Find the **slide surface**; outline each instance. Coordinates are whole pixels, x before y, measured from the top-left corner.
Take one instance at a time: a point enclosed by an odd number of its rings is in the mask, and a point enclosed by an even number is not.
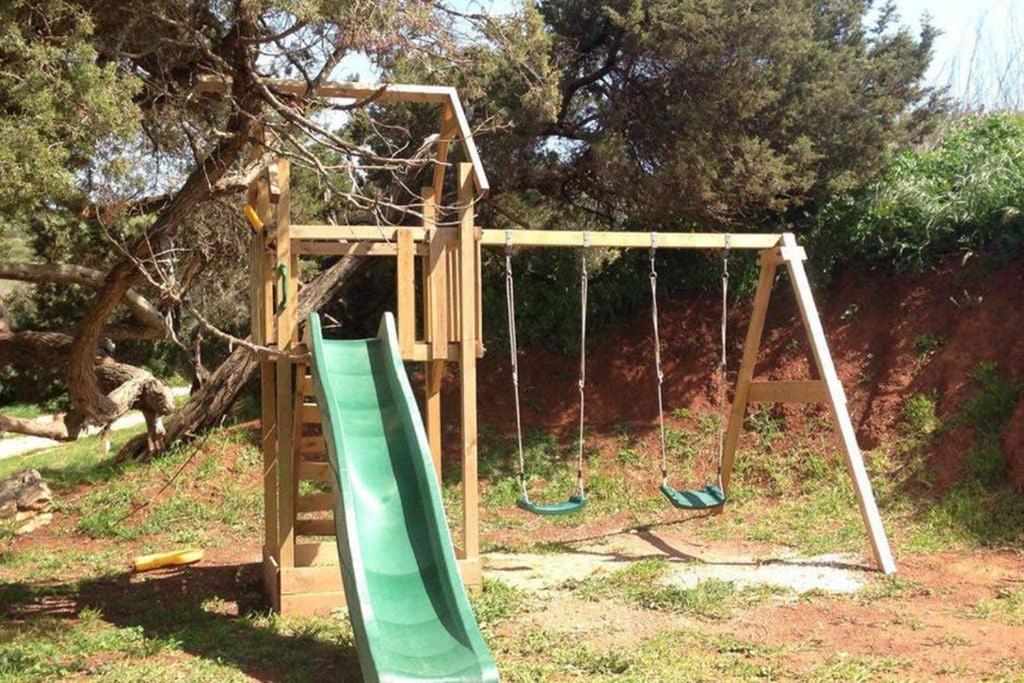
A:
[[[335,506],[336,534],[344,587],[365,681],[498,681],[497,667],[482,638],[460,577],[422,420],[398,352],[394,318],[386,312],[377,338],[366,340],[324,340],[318,315],[312,315],[310,322],[314,380],[329,458],[339,495]]]

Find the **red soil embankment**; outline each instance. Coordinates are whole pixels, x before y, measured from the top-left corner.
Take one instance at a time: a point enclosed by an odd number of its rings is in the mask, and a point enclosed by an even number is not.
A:
[[[840,275],[828,290],[817,292],[817,301],[836,366],[847,392],[852,415],[862,446],[869,449],[886,440],[898,438],[902,406],[915,393],[934,395],[939,419],[949,422],[976,390],[971,376],[981,362],[995,362],[1002,378],[1018,382],[1024,375],[1024,257],[1009,261],[951,258],[923,274],[892,275],[857,268]],[[641,428],[655,425],[657,410],[649,307],[642,307],[598,333],[588,351],[587,422],[592,432],[607,433],[623,422]],[[695,411],[716,410],[717,302],[710,298],[672,297],[660,302],[666,409],[685,408]],[[535,346],[520,351],[520,378],[524,424],[570,436],[578,418],[577,391],[578,358],[561,356]],[[793,297],[784,275],[779,277],[772,298],[757,371],[761,379],[796,379],[810,377],[812,364]],[[514,430],[509,361],[503,350],[493,349],[479,364],[479,402],[481,423],[504,432]],[[973,437],[969,424],[945,432],[929,457],[941,490],[957,480]],[[1010,461],[1010,475],[1017,486],[1024,486],[1024,403],[1020,404],[1004,433],[1003,444]],[[729,317],[729,383],[735,381],[749,314],[749,303],[732,308]],[[779,409],[789,423],[797,423],[822,409],[786,406]],[[446,401],[446,420],[457,421],[456,386]]]

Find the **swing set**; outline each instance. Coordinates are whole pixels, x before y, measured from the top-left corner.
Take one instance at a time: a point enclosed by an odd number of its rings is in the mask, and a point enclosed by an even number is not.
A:
[[[511,372],[514,400],[520,494],[516,506],[537,515],[552,516],[575,513],[584,508],[587,502],[584,475],[586,355],[587,306],[589,279],[587,264],[587,249],[590,243],[590,232],[584,232],[580,261],[580,358],[578,382],[579,394],[579,428],[575,492],[565,502],[545,504],[531,501],[524,456],[519,377],[514,276],[512,265],[514,231],[505,231],[505,285]],[[727,365],[727,331],[730,234],[724,235],[724,247],[722,251],[720,344],[717,406],[723,411],[718,428],[718,480],[700,489],[678,490],[670,485],[665,430],[663,388],[664,374],[662,369],[658,311],[656,258],[659,233],[651,232],[650,268],[649,272],[660,444],[661,480],[660,491],[675,508],[692,510],[718,508],[724,505],[726,498],[722,483],[722,464],[725,446],[725,384]]]
[[[504,247],[507,308],[518,449],[519,507],[541,516],[574,513],[586,505],[583,448],[586,386],[587,254],[589,248],[648,249],[661,451],[661,491],[672,505],[685,510],[721,508],[726,504],[738,444],[748,404],[789,402],[828,405],[843,449],[875,563],[887,575],[896,569],[804,267],[805,253],[792,234],[753,234],[559,231],[482,229],[475,222],[475,206],[488,194],[489,184],[457,93],[450,87],[392,84],[384,86],[329,81],[318,88],[318,97],[357,101],[372,97],[377,103],[410,102],[436,105],[441,112],[433,171],[421,191],[417,225],[296,225],[290,218],[290,165],[285,157],[269,162],[249,186],[247,212],[254,231],[250,248],[252,341],[281,349],[287,354],[260,358],[265,525],[263,575],[273,607],[284,614],[322,613],[346,604],[338,569],[334,493],[301,493],[300,482],[331,482],[319,409],[310,371],[307,337],[299,335],[298,312],[303,291],[298,280],[301,257],[346,256],[395,259],[397,344],[402,362],[423,364],[423,430],[438,481],[442,464],[441,394],[445,363],[457,365],[461,491],[460,525],[452,540],[462,581],[469,587],[481,586],[477,449],[477,359],[483,355],[481,249]],[[719,424],[717,480],[700,489],[675,489],[670,481],[665,439],[661,341],[658,326],[656,255],[666,249],[714,250],[722,254],[721,342],[718,369],[718,407],[725,415],[726,323],[730,253],[740,250],[758,251],[760,272],[727,420]],[[523,454],[515,312],[513,253],[517,248],[579,248],[581,297],[579,387],[579,444],[575,493],[564,502],[546,503],[531,500]],[[780,267],[787,271],[813,357],[817,378],[796,381],[757,380],[755,371],[770,295]],[[214,94],[226,92],[231,82],[203,77],[195,86],[199,92]],[[278,91],[304,95],[307,83],[277,79],[273,84]],[[453,205],[440,204],[448,175],[454,176]],[[449,162],[452,150],[461,152],[461,162]],[[255,141],[253,155],[262,154],[262,142]]]

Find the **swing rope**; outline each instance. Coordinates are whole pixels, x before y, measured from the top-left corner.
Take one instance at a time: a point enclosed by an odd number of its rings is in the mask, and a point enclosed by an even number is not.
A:
[[[727,364],[727,332],[729,261],[731,238],[729,234],[725,234],[722,262],[722,288],[720,334],[720,352],[718,366],[718,406],[721,412],[721,418],[719,423],[717,483],[709,485],[702,489],[678,491],[668,484],[667,448],[665,432],[663,390],[664,376],[661,361],[657,300],[657,277],[656,262],[657,234],[652,232],[650,252],[650,278],[652,305],[652,324],[654,335],[661,456],[661,490],[675,507],[686,509],[701,509],[721,506],[726,501],[721,485],[721,475],[726,431],[725,418],[725,387]]]
[[[505,279],[510,357],[513,384],[518,454],[518,474],[521,497],[529,503],[529,497],[526,480],[522,430],[519,384],[517,336],[515,314],[515,302],[514,281],[512,269],[512,235],[510,230],[506,230],[505,259]]]
[[[663,385],[664,375],[662,370],[660,348],[659,319],[657,299],[657,276],[656,264],[657,232],[651,232],[650,261],[650,270],[649,274],[652,300],[652,318],[654,335],[655,357],[655,364],[657,384],[658,410],[661,452],[661,464],[662,486],[668,486],[668,480],[666,434],[665,429],[663,395]]]
[[[577,467],[577,492],[564,502],[552,504],[534,504],[529,497],[524,453],[518,368],[518,351],[515,312],[515,292],[512,265],[512,232],[506,229],[505,252],[505,283],[510,355],[514,396],[518,456],[518,475],[520,490],[517,506],[538,515],[561,515],[578,511],[586,505],[583,463],[585,361],[586,317],[588,278],[585,251],[582,258],[581,297],[582,322],[581,327],[581,350],[580,373],[578,383],[580,395],[580,438]],[[584,236],[584,246],[589,246],[589,231]]]
[[[588,285],[589,281],[586,251],[589,246],[590,240],[589,231],[585,231],[583,249],[581,253],[581,322],[579,388],[579,432],[577,482],[578,494],[582,499],[585,495],[583,475],[584,456],[585,420],[586,351],[587,311]]]
[[[718,391],[717,401],[721,413],[719,423],[718,476],[718,484],[721,488],[722,462],[724,458],[726,429],[725,402],[725,388],[727,377],[727,322],[729,278],[729,261],[731,241],[730,233],[725,233],[724,238],[724,247],[722,261],[722,268],[720,342],[720,353]]]

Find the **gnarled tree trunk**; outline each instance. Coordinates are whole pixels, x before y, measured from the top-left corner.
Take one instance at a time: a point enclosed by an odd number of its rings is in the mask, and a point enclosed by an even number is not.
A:
[[[144,435],[133,438],[122,448],[117,457],[119,461],[152,455],[178,440],[194,438],[203,431],[219,424],[258,370],[258,357],[251,351],[243,347],[237,347],[181,409],[168,419],[165,436],[155,450]],[[333,297],[341,292],[345,283],[361,264],[361,259],[347,257],[334,264],[302,289],[299,308],[299,321],[305,321],[311,313],[322,307]]]

